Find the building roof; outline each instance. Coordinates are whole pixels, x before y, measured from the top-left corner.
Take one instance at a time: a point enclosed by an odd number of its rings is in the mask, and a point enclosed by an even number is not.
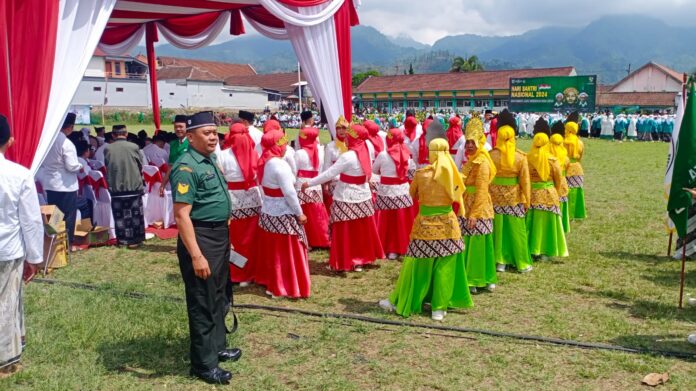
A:
[[[374,76],[367,79],[354,89],[354,93],[414,92],[421,91],[451,91],[493,89],[509,89],[509,78],[541,77],[546,76],[569,76],[575,74],[575,69],[571,66],[566,67],[488,71],[453,73],[440,73],[405,75],[383,76]]]
[[[597,100],[596,105],[601,107],[616,106],[636,106],[659,107],[673,107],[675,104],[675,98],[677,94],[673,92],[611,92],[607,93],[599,93],[597,96]]]
[[[255,69],[249,64],[239,64],[220,62],[183,58],[160,56],[158,59],[158,65],[162,67],[172,66],[181,67],[192,67],[202,72],[206,72],[214,76],[218,80],[223,80],[228,77],[233,76],[242,76],[255,75],[256,73]]]
[[[166,66],[157,70],[157,80],[184,80],[207,81],[215,81],[222,82],[222,79],[208,72],[192,66]]]
[[[298,77],[297,72],[290,72],[286,73],[258,74],[246,76],[236,76],[228,77],[224,79],[225,84],[237,86],[253,86],[260,87],[264,89],[277,91],[283,95],[288,95],[293,93],[297,87]],[[303,75],[301,76],[302,82],[306,81]]]
[[[666,66],[650,61],[634,71],[630,73],[625,77],[618,82],[613,85],[613,87],[618,86],[627,80],[632,77],[643,69],[651,66],[656,68],[664,73],[671,78],[680,83],[684,83],[684,73],[676,71]]]

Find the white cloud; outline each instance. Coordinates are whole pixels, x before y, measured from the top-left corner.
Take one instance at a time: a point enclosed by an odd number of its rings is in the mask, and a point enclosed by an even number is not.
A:
[[[662,0],[658,2],[653,0],[558,0],[554,1],[540,0],[363,0],[359,13],[361,23],[374,27],[388,35],[395,36],[404,34],[418,41],[430,44],[446,35],[463,34],[496,35],[511,35],[546,26],[583,26],[603,16],[619,14],[635,14],[656,17],[671,25],[696,25],[696,0]]]

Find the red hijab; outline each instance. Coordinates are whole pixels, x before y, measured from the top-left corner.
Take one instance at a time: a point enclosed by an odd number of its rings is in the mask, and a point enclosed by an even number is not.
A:
[[[462,123],[461,119],[456,116],[449,119],[449,126],[446,132],[447,137],[450,149],[452,149],[457,141],[460,139],[463,134],[461,125]]]
[[[265,165],[269,160],[275,157],[283,158],[287,145],[287,140],[281,130],[270,130],[262,136],[261,143],[263,151],[258,163],[258,169],[259,183],[262,183]]]
[[[416,129],[418,124],[418,120],[413,116],[410,116],[405,119],[404,124],[404,133],[406,137],[408,137],[410,142],[413,142],[415,138],[416,134]]]
[[[399,179],[403,179],[407,177],[409,159],[411,154],[408,148],[404,143],[405,139],[404,134],[399,128],[394,128],[389,130],[386,140],[387,146],[387,152],[395,163],[397,176]]]
[[[266,133],[273,130],[282,130],[280,124],[277,120],[271,119],[265,122],[263,126],[263,132]]]
[[[352,125],[350,129],[347,130],[346,135],[348,149],[356,152],[359,161],[364,174],[369,181],[372,171],[372,166],[368,148],[365,142],[368,138],[368,131],[362,125]]]
[[[367,120],[363,122],[363,126],[367,129],[369,135],[367,136],[373,145],[375,150],[375,155],[379,154],[380,152],[384,150],[384,143],[382,139],[379,135],[380,126],[371,120]]]
[[[224,149],[231,148],[234,155],[244,176],[244,180],[247,182],[253,181],[257,175],[258,155],[254,148],[255,146],[253,139],[250,137],[248,129],[242,123],[235,123],[230,126],[229,133],[225,136],[224,145]]]
[[[301,148],[305,150],[315,171],[319,169],[319,157],[318,144],[317,140],[319,133],[319,129],[312,127],[302,128],[299,134],[299,143]]]
[[[432,123],[433,119],[430,117],[425,120],[422,128],[423,130],[421,137],[419,139],[418,160],[418,164],[429,164],[429,152],[427,142],[426,143],[427,137],[427,130],[428,126]]]

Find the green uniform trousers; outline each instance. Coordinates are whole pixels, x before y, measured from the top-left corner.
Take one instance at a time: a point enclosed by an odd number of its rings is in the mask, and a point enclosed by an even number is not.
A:
[[[179,237],[177,244],[177,252],[180,269],[185,286],[186,300],[190,334],[190,357],[192,367],[204,371],[214,368],[218,366],[218,352],[226,348],[226,338],[225,317],[232,292],[228,293],[229,271],[228,260],[230,255],[228,226],[226,221],[218,223],[200,223],[194,222],[195,237],[202,252],[208,262],[211,274],[208,279],[204,280],[195,276],[191,256]]]

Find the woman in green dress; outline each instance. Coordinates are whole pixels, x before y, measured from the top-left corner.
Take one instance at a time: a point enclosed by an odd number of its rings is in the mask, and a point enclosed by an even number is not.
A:
[[[465,255],[469,285],[472,293],[479,288],[495,289],[497,281],[495,257],[494,253],[493,226],[494,213],[492,200],[489,191],[489,185],[496,175],[496,167],[486,149],[486,139],[482,122],[475,116],[467,123],[465,138],[465,152],[468,160],[462,168],[462,174],[466,188],[464,196],[464,202],[466,211],[464,219],[460,217],[460,224],[465,245]]]
[[[568,202],[569,187],[567,182],[566,173],[570,163],[567,151],[564,144],[564,139],[563,135],[564,131],[564,124],[560,121],[555,123],[551,130],[552,135],[550,136],[549,151],[556,158],[561,169],[561,185],[559,189],[559,200],[560,204],[563,227],[566,234],[570,233],[570,220]]]
[[[527,155],[530,173],[531,187],[531,198],[530,209],[527,215],[527,227],[530,253],[534,257],[568,257],[568,252],[561,217],[560,203],[558,192],[561,186],[561,169],[556,158],[549,153],[549,136],[545,133],[538,133],[534,136],[532,149]]]
[[[568,201],[569,216],[571,220],[581,220],[586,218],[587,214],[585,205],[584,182],[584,171],[581,163],[584,153],[584,145],[577,135],[579,114],[575,112],[569,115],[565,124],[565,137],[564,141],[567,150],[570,163],[566,172],[566,176],[569,188]]]
[[[406,318],[413,313],[421,313],[425,302],[431,302],[432,320],[443,320],[449,308],[465,308],[473,306],[468,286],[465,262],[463,254],[464,245],[456,215],[452,206],[456,204],[461,214],[465,211],[462,196],[465,190],[463,181],[449,153],[449,143],[443,139],[434,139],[429,144],[429,165],[416,171],[410,190],[410,195],[419,205],[419,212],[412,229],[407,253],[404,258],[397,283],[389,298],[380,301],[379,305]]]

